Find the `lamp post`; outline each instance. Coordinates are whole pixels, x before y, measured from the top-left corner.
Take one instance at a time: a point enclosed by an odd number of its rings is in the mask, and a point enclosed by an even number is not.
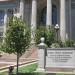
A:
[[[55,25],[56,35],[56,40],[58,43],[58,35],[59,25],[57,24]]]

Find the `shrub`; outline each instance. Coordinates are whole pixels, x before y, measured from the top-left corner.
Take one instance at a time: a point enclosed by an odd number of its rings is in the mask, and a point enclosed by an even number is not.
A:
[[[64,43],[60,40],[57,42],[60,47],[64,47]]]
[[[66,40],[68,41],[65,41],[64,46],[67,47],[73,47],[74,45],[74,41],[70,40]]]
[[[53,48],[66,47],[74,47],[74,41],[70,40],[68,40],[64,42],[60,41],[53,43],[52,44],[50,47]]]
[[[42,26],[40,26],[40,28],[39,26],[37,30],[36,28],[35,35],[35,43],[38,44],[40,43],[40,38],[43,37],[45,38],[45,43],[46,43],[48,47],[55,41],[55,32],[53,28],[51,27],[50,26],[48,30],[46,27]]]
[[[51,48],[59,48],[60,47],[59,43],[52,43]]]

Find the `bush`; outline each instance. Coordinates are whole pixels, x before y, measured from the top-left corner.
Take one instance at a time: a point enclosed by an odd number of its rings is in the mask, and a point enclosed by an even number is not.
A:
[[[48,30],[46,27],[42,26],[40,26],[40,28],[39,26],[37,30],[36,28],[35,35],[35,43],[38,44],[40,43],[40,38],[43,37],[45,38],[45,42],[49,48],[50,46],[55,40],[55,32],[53,28],[51,26]]]
[[[51,48],[57,48],[62,47],[60,48],[65,47],[74,47],[74,41],[70,40],[66,40],[65,42],[60,41],[53,43],[52,42]]]
[[[60,47],[59,43],[52,43],[51,48],[59,48]]]
[[[67,47],[73,47],[74,45],[74,41],[70,40],[66,40],[68,41],[65,41],[64,46]]]

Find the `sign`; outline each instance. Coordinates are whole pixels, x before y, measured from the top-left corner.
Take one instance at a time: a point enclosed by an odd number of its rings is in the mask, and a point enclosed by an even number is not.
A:
[[[46,63],[46,67],[62,67],[66,68],[64,67],[69,68],[67,67],[75,68],[75,50],[73,49],[69,49],[65,48],[61,49],[62,48],[55,49],[51,49],[51,48],[47,50]]]

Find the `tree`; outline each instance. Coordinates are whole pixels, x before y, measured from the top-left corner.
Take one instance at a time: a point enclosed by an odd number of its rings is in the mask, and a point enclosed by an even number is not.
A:
[[[17,56],[17,72],[16,72],[18,75],[18,66],[19,58],[22,57],[20,56],[24,54],[27,49],[30,45],[30,41],[31,35],[29,27],[27,27],[25,23],[19,18],[15,17],[10,17],[7,23],[6,32],[6,33],[3,44],[2,43],[2,48],[4,52],[9,53],[15,53]]]

